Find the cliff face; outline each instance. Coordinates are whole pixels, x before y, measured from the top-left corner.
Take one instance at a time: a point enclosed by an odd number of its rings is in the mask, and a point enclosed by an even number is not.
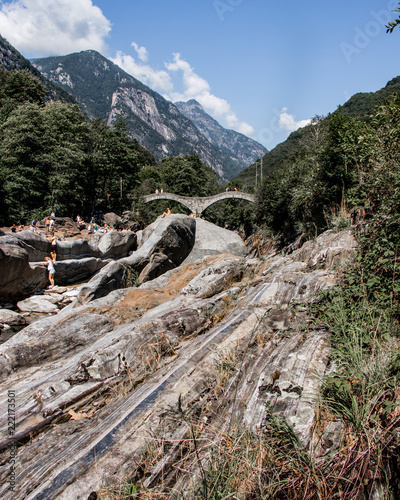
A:
[[[198,154],[202,160],[216,170],[223,180],[230,179],[260,155],[261,146],[245,136],[224,129],[209,117],[209,124],[213,123],[212,134],[204,135],[205,126],[201,130],[172,103],[165,100],[161,95],[149,88],[95,51],[85,51],[80,53],[61,57],[53,57],[35,60],[34,65],[45,77],[74,96],[89,118],[98,118],[105,119],[109,125],[113,124],[119,115],[123,116],[133,138],[153,153],[157,160],[173,155]],[[216,138],[219,133],[225,135],[220,141]],[[207,114],[203,112],[204,119]]]
[[[329,338],[325,329],[308,324],[306,308],[317,292],[335,285],[334,271],[350,257],[356,244],[349,231],[325,233],[288,256],[273,254],[262,260],[243,257],[243,245],[237,235],[202,220],[181,216],[158,220],[138,236],[139,248],[129,258],[132,264],[137,252],[143,257],[146,248],[160,249],[173,260],[167,248],[178,247],[176,236],[165,239],[166,231],[187,239],[180,227],[196,224],[195,240],[190,236],[192,252],[201,249],[202,258],[192,262],[189,256],[177,266],[137,287],[118,289],[100,298],[70,305],[58,314],[33,323],[0,346],[0,370],[4,391],[0,396],[0,446],[2,463],[7,463],[10,441],[20,442],[16,464],[16,485],[13,492],[2,486],[1,498],[30,497],[67,499],[89,497],[132,481],[148,492],[148,498],[166,497],[169,493],[179,491],[189,492],[201,482],[202,468],[208,467],[212,447],[237,427],[257,432],[269,425],[272,413],[285,418],[305,447],[315,448],[314,426],[318,412],[317,396],[322,377],[329,367]],[[8,434],[7,391],[10,387],[16,393],[16,431],[13,437]],[[325,433],[327,448],[319,442],[319,454],[327,453],[335,441],[328,421],[318,420],[318,430]],[[5,466],[0,469],[1,484],[6,485],[8,470]],[[95,278],[85,286],[97,288],[104,285]],[[149,261],[149,267],[159,258],[157,251]],[[114,269],[109,278],[118,279]]]
[[[213,144],[232,156],[237,163],[238,172],[242,169],[241,164],[249,165],[269,151],[257,142],[233,130],[223,128],[220,124],[204,111],[202,107],[197,101],[192,99],[186,102],[176,102],[175,105],[185,116],[191,120],[202,134]]]

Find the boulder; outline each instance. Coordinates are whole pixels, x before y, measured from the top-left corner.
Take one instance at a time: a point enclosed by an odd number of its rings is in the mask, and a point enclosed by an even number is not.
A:
[[[82,238],[78,238],[80,239],[57,240],[56,251],[56,259],[60,261],[72,259],[80,259],[88,257],[98,257],[97,253],[97,249],[90,246],[88,241]]]
[[[157,252],[152,255],[147,265],[143,269],[140,274],[138,278],[138,283],[140,284],[158,277],[159,275],[164,273],[176,267],[174,264],[165,254]]]
[[[50,297],[43,295],[37,295],[28,298],[24,300],[17,302],[17,306],[19,310],[24,312],[47,313],[56,313],[60,310]]]
[[[122,220],[118,215],[112,212],[104,214],[104,220],[107,225],[113,228],[115,227],[116,223]]]
[[[105,258],[120,258],[128,256],[128,254],[137,249],[137,239],[136,234],[130,231],[110,231],[106,233],[97,233],[93,235],[90,241],[90,245],[94,252],[96,252],[98,257]]]
[[[55,229],[58,234],[60,233],[63,234],[63,237],[72,237],[80,234],[79,228],[75,221],[68,217],[54,217],[55,225]]]
[[[26,320],[24,316],[14,311],[7,309],[0,309],[0,323],[5,324],[12,326],[20,326],[26,324]]]
[[[243,259],[228,257],[209,267],[200,273],[183,288],[181,292],[184,295],[192,295],[198,298],[205,298],[214,296],[226,288],[233,283],[242,279],[245,266]]]
[[[62,286],[54,286],[49,290],[44,290],[44,294],[63,294],[68,292],[70,290],[66,287]]]
[[[45,361],[63,359],[68,355],[72,355],[86,346],[91,344],[115,328],[115,324],[111,319],[100,315],[84,313],[79,316],[75,315],[62,319],[55,316],[52,327],[38,335],[34,324],[24,329],[2,346],[0,357],[0,380],[4,378],[13,371],[19,368],[39,365]]]
[[[136,249],[136,237],[135,233],[128,231],[121,232],[115,231],[111,231],[107,233],[97,233],[92,236],[90,240],[80,239],[57,241],[57,247],[56,251],[58,260],[81,259],[86,257],[107,258],[121,258],[127,256],[132,251]]]
[[[244,257],[247,253],[247,249],[244,242],[238,234],[232,231],[227,230],[202,219],[195,219],[196,223],[196,239],[192,250],[186,259],[184,264],[190,263],[209,255],[228,254]]]
[[[350,230],[338,232],[333,230],[329,230],[319,235],[316,239],[305,242],[302,247],[291,254],[291,258],[307,263],[307,269],[337,269],[352,256],[357,245],[356,241]]]
[[[0,249],[5,245],[14,245],[24,249],[27,253],[29,257],[29,262],[40,262],[44,260],[44,257],[49,255],[50,249],[50,242],[45,237],[30,231],[23,231],[13,234],[11,233],[4,236],[0,239]]]
[[[87,279],[108,264],[110,260],[103,260],[99,258],[91,257],[87,258],[58,261],[54,262],[55,272],[55,283],[62,286],[75,283]]]
[[[18,245],[4,244],[0,241],[0,299],[14,303],[16,301],[29,296],[39,290],[45,287],[48,283],[48,278],[45,265],[37,266],[31,266],[29,263],[29,256],[27,250]]]
[[[131,274],[138,276],[149,263],[153,254],[163,254],[168,260],[158,257],[159,267],[156,266],[156,259],[154,259],[151,268],[151,276],[156,277],[165,272],[166,267],[177,266],[182,263],[192,249],[195,239],[196,224],[194,219],[184,215],[172,215],[168,217],[158,219],[144,230],[140,236],[140,247],[128,257],[110,263],[106,266],[85,285],[81,288],[77,300],[81,305],[89,301],[106,295],[113,290],[124,287],[129,285]]]

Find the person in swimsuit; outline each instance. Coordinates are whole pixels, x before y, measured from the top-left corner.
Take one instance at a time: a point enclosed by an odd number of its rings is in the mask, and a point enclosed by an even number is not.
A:
[[[46,256],[45,259],[45,260],[47,263],[48,276],[50,283],[50,287],[54,287],[55,280],[54,282],[55,269],[54,266],[53,261],[51,258]]]

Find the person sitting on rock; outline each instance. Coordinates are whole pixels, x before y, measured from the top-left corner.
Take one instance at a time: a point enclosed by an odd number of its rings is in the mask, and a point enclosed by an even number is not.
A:
[[[54,283],[55,283],[54,279],[55,271],[53,260],[49,257],[47,256],[46,255],[45,260],[47,263],[48,276],[50,283],[50,288],[54,287]]]
[[[171,215],[171,211],[169,207],[168,207],[166,212],[163,212],[162,217],[165,217]]]

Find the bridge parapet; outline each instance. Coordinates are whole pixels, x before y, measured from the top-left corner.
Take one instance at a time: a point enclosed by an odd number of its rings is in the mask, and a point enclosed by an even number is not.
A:
[[[154,193],[144,196],[145,202],[149,202],[164,199],[169,199],[180,203],[187,207],[199,217],[203,211],[212,204],[225,199],[242,199],[255,203],[255,196],[251,194],[239,191],[225,191],[216,195],[205,197],[189,197],[178,195],[171,193]]]

